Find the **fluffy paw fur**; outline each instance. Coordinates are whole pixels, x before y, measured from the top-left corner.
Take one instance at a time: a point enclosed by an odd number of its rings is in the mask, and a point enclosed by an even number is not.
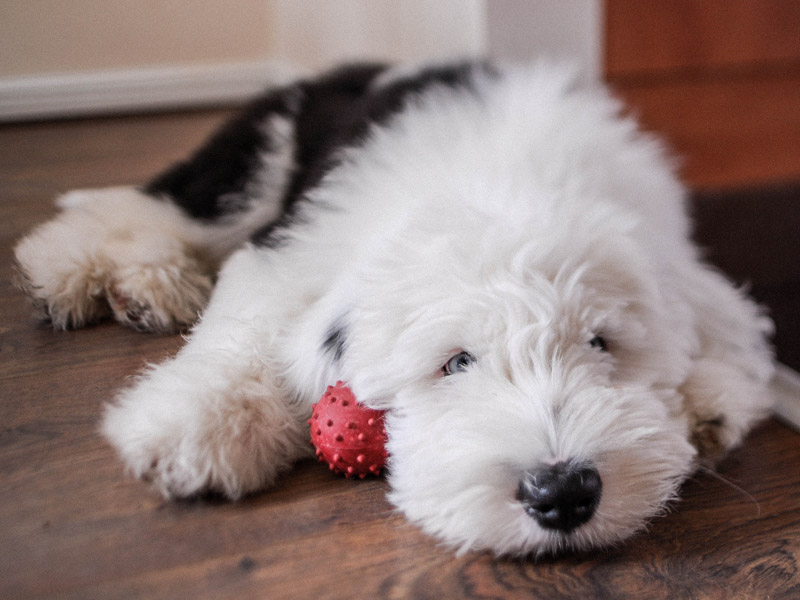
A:
[[[211,276],[204,272],[196,261],[185,252],[178,251],[168,262],[161,264],[135,264],[117,268],[110,272],[105,288],[105,297],[117,321],[136,330],[168,333],[182,329],[194,322],[207,301],[213,285]]]
[[[19,286],[28,294],[41,317],[49,320],[56,329],[77,328],[97,321],[111,314],[122,324],[144,331],[172,332],[192,324],[205,304],[213,286],[212,267],[204,264],[189,244],[168,227],[170,220],[178,221],[174,211],[130,188],[113,188],[109,190],[73,192],[61,198],[62,212],[21,240],[15,249]],[[154,220],[152,212],[165,212],[164,219]],[[143,209],[151,213],[147,223],[143,223]]]
[[[770,401],[762,382],[724,363],[710,359],[700,359],[695,364],[692,374],[681,388],[686,399],[690,431],[690,440],[698,452],[697,461],[703,466],[714,467],[730,449],[738,445],[755,422],[766,416]]]
[[[299,458],[310,453],[304,409],[276,400],[274,387],[257,375],[235,367],[222,372],[203,360],[180,356],[174,361],[153,369],[131,388],[122,392],[115,403],[107,408],[101,431],[116,448],[130,472],[137,477],[149,482],[166,497],[188,497],[207,492],[221,493],[232,500],[272,484],[277,476]]]

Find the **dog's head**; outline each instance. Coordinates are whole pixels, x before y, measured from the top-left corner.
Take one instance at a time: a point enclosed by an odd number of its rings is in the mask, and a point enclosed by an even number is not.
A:
[[[349,315],[347,344],[342,361],[349,380],[360,400],[388,410],[391,501],[422,528],[462,550],[487,548],[499,553],[540,553],[613,544],[637,530],[673,498],[680,483],[692,469],[695,451],[690,442],[677,388],[687,373],[691,341],[663,295],[657,267],[627,232],[626,217],[600,208],[593,214],[545,223],[519,217],[496,223],[479,212],[458,215],[456,230],[444,215],[409,224],[372,259],[359,294],[358,306]]]

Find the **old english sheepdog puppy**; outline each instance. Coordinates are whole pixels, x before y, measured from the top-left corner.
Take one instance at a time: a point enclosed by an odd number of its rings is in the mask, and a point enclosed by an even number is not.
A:
[[[771,373],[770,322],[752,302],[697,257],[685,209],[685,194],[660,144],[619,113],[622,107],[598,86],[579,85],[569,70],[543,64],[521,69],[480,64],[438,66],[415,71],[372,65],[351,66],[269,91],[219,131],[189,159],[172,167],[144,186],[70,192],[60,199],[61,212],[17,244],[16,253],[22,285],[55,328],[79,327],[108,315],[137,330],[170,332],[195,323],[187,344],[175,357],[146,371],[108,406],[101,428],[131,472],[171,498],[217,491],[233,499],[273,484],[279,474],[310,453],[307,417],[326,385],[343,379],[366,406],[387,410],[390,500],[412,521],[458,550],[489,549],[498,554],[532,554],[612,545],[634,533],[676,496],[680,483],[700,465],[712,463],[737,443],[768,408],[764,385]]]

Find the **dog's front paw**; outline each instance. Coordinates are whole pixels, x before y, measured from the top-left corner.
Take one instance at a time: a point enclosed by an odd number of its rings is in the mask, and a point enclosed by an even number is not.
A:
[[[161,415],[149,415],[148,422],[133,407],[117,406],[108,409],[103,424],[103,433],[116,448],[130,474],[150,484],[166,498],[186,498],[209,492],[220,493],[232,499],[259,488],[263,482],[258,478],[248,477],[248,468],[241,465],[242,458],[234,450],[235,439],[229,440],[230,447],[226,448],[225,443],[216,433],[191,420],[180,423]]]
[[[149,484],[163,496],[169,499],[194,497],[206,493],[218,493],[234,500],[250,490],[237,481],[235,474],[229,468],[226,472],[215,467],[213,458],[206,455],[204,448],[187,436],[170,439],[150,439],[148,443],[119,445],[118,449],[131,475]]]
[[[725,431],[725,418],[723,414],[708,418],[694,417],[694,422],[691,426],[690,441],[697,450],[697,460],[699,464],[709,468],[715,467],[726,454],[730,440],[730,434]]]
[[[138,398],[135,389],[124,391],[117,404],[107,407],[102,424],[102,432],[117,450],[128,472],[132,475],[150,483],[165,497],[189,497],[209,489],[211,484],[211,470],[204,449],[198,445],[196,420],[191,413],[186,413],[187,407],[172,403],[168,397],[159,397],[160,403],[153,394],[146,398]]]
[[[188,498],[211,490],[212,486],[203,464],[192,464],[196,461],[190,453],[183,457],[177,445],[164,440],[164,444],[158,448],[150,448],[148,452],[143,449],[120,449],[131,474],[144,482],[152,484],[165,498]]]
[[[762,382],[735,366],[715,359],[705,358],[696,361],[690,376],[680,389],[683,394],[689,429],[689,439],[697,450],[697,463],[707,467],[713,467],[733,448],[739,444],[755,422],[766,416],[770,400]]]
[[[233,499],[264,486],[265,479],[252,471],[251,457],[244,456],[238,447],[239,441],[234,437],[224,440],[225,432],[217,431],[188,415],[181,422],[164,414],[142,415],[143,409],[130,406],[116,406],[108,409],[103,424],[103,433],[116,448],[130,474],[150,484],[166,498],[186,498],[209,492],[222,494]]]
[[[219,493],[232,500],[271,485],[279,473],[287,469],[298,459],[311,453],[304,411],[299,407],[286,403],[271,393],[270,386],[260,379],[251,377],[231,377],[229,372],[221,372],[213,362],[194,363],[190,358],[179,356],[170,364],[153,369],[132,388],[124,391],[105,412],[101,431],[117,450],[130,473],[151,484],[167,498],[185,498],[208,492]]]

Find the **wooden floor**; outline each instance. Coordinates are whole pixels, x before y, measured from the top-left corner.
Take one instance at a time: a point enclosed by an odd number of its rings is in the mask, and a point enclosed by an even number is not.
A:
[[[164,502],[143,484],[125,477],[117,458],[95,431],[103,403],[147,361],[158,361],[181,346],[181,338],[137,334],[110,324],[79,331],[56,333],[31,319],[26,300],[10,285],[12,243],[28,228],[52,214],[51,196],[74,187],[140,182],[197,143],[222,116],[221,112],[198,113],[0,127],[0,540],[0,598],[437,598],[800,598],[800,435],[773,420],[766,422],[721,466],[719,478],[700,474],[684,485],[683,500],[645,532],[618,549],[541,561],[497,560],[486,554],[455,555],[437,545],[391,511],[383,479],[355,482],[332,477],[325,468],[308,462],[283,478],[280,487],[233,504],[218,501]]]

